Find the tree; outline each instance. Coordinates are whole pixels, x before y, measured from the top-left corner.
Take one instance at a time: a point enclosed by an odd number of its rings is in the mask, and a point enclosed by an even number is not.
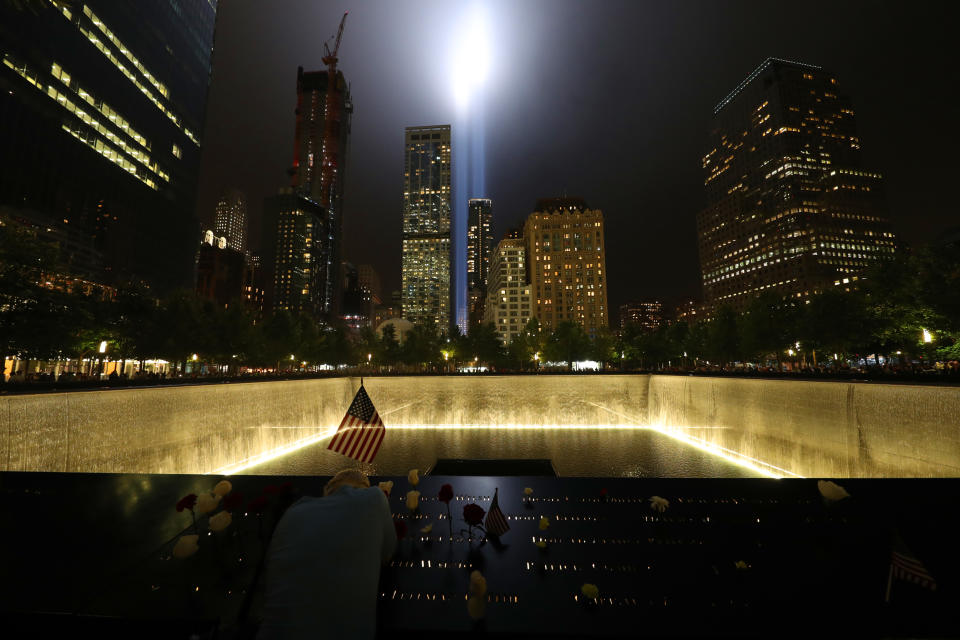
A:
[[[504,355],[503,345],[496,330],[496,326],[492,323],[478,323],[471,326],[467,335],[466,343],[468,351],[468,357],[465,359],[496,365],[503,361]],[[469,356],[472,352],[472,357]]]
[[[344,326],[335,327],[328,327],[323,330],[321,337],[321,355],[320,360],[335,367],[344,364],[354,364],[367,361],[367,354],[372,352],[365,352],[361,355],[349,337]]]
[[[140,363],[140,368],[142,371],[144,361],[157,355],[161,348],[157,335],[159,310],[158,302],[141,282],[129,282],[119,288],[113,306],[111,317],[112,330],[118,351],[122,358],[136,358]]]
[[[554,362],[567,362],[568,369],[572,370],[572,363],[585,359],[589,352],[590,346],[590,341],[588,336],[581,326],[572,322],[565,321],[558,324],[556,328],[550,335],[545,344],[545,359]]]
[[[293,316],[286,310],[277,310],[262,323],[258,325],[262,336],[258,342],[261,350],[257,355],[257,361],[266,365],[274,365],[279,372],[282,362],[291,362],[290,357],[299,345],[299,327]]]
[[[615,349],[617,341],[616,337],[606,328],[599,328],[593,338],[589,351],[589,358],[598,362],[602,369],[605,364],[610,362],[619,361],[619,354]]]
[[[709,359],[714,360],[724,365],[736,359],[740,352],[738,322],[738,314],[728,306],[724,305],[718,308],[707,329],[707,351]]]
[[[775,293],[767,291],[751,301],[745,312],[741,317],[738,326],[740,334],[739,339],[742,355],[750,360],[762,361],[772,354],[779,363],[781,353],[785,346],[794,342],[796,333],[796,310]]]
[[[424,325],[415,325],[413,329],[407,332],[405,340],[400,351],[400,358],[406,364],[423,366],[435,363],[440,359],[440,340],[432,328]]]
[[[865,311],[862,294],[855,291],[847,292],[835,288],[826,290],[811,297],[800,318],[799,331],[799,339],[804,349],[811,351],[815,365],[817,361],[817,350],[840,355],[852,353],[855,347],[863,345],[869,338],[870,332],[868,325],[869,316]]]
[[[399,363],[401,358],[401,349],[396,332],[396,326],[393,324],[387,324],[383,329],[380,338],[378,347],[374,357],[378,358],[381,365],[393,365]]]

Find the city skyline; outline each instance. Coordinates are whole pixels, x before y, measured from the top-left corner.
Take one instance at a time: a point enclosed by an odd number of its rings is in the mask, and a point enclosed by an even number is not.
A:
[[[497,18],[499,51],[487,79],[486,144],[488,196],[499,203],[493,225],[495,237],[527,216],[533,198],[575,192],[604,211],[608,227],[611,306],[644,296],[687,298],[700,295],[694,216],[704,205],[700,160],[709,149],[706,138],[713,106],[757,64],[773,55],[830,68],[853,97],[867,162],[886,177],[892,222],[908,243],[926,242],[951,223],[947,188],[950,161],[943,147],[929,147],[923,140],[955,135],[935,130],[948,112],[949,100],[926,89],[946,73],[941,39],[935,36],[907,44],[894,38],[904,18],[863,4],[811,4],[811,11],[835,17],[804,33],[783,32],[778,27],[791,10],[773,5],[741,26],[738,16],[759,14],[759,5],[747,3],[726,7],[668,8],[641,4],[594,11],[582,3],[560,3],[511,6],[489,2],[488,11]],[[451,121],[453,108],[445,93],[446,76],[416,39],[406,40],[404,28],[429,8],[429,26],[443,29],[437,45],[443,52],[457,36],[457,10],[429,3],[405,3],[395,8],[377,3],[354,7],[339,2],[316,7],[302,27],[286,21],[282,3],[266,17],[253,5],[237,3],[221,8],[210,107],[208,145],[238,150],[250,144],[265,155],[289,155],[262,124],[276,108],[254,95],[248,114],[223,114],[232,94],[255,81],[265,81],[264,94],[270,95],[271,78],[292,65],[315,65],[320,54],[316,39],[298,37],[307,28],[331,36],[344,9],[351,9],[339,60],[357,103],[345,200],[344,258],[357,261],[360,248],[372,246],[386,291],[399,288],[400,230],[396,220],[400,159],[396,147],[383,141],[400,139],[403,127],[430,121]],[[291,27],[290,37],[266,51],[246,38],[256,21]],[[399,66],[412,63],[432,72],[420,91],[401,90]],[[575,48],[544,48],[554,35],[601,40],[606,44],[583,53]],[[283,178],[276,169],[251,167],[243,171],[269,194]],[[217,171],[205,159],[201,204],[217,188]],[[216,65],[217,55],[252,61],[243,73]],[[640,235],[648,239],[634,252],[626,239]],[[229,135],[235,127],[250,131],[249,139]],[[850,31],[842,26],[856,20],[864,29]],[[889,77],[897,77],[897,96],[891,95]],[[912,186],[921,182],[935,185],[918,193]],[[638,57],[656,51],[656,62]],[[670,44],[675,33],[686,46]],[[578,77],[578,82],[565,86],[565,77]],[[588,138],[613,142],[584,144]],[[511,121],[503,109],[512,102]],[[238,52],[239,37],[248,51]],[[395,56],[406,45],[409,55]],[[522,180],[506,179],[519,171]]]

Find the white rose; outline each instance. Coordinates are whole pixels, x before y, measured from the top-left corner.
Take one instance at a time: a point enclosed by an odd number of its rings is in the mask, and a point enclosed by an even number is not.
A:
[[[470,575],[469,592],[471,596],[481,598],[486,595],[487,589],[487,583],[480,571],[474,570]]]
[[[669,501],[659,496],[653,496],[649,499],[651,508],[658,511],[658,512],[663,513],[669,506]]]
[[[232,485],[228,480],[223,480],[216,484],[213,490],[213,494],[217,496],[222,497],[228,494],[232,489]]]
[[[406,495],[406,505],[408,509],[412,510],[416,510],[418,507],[418,503],[420,492],[415,490],[410,490]]]
[[[172,552],[175,558],[185,558],[190,556],[197,552],[198,548],[198,540],[199,536],[195,534],[181,536],[178,540]]]
[[[198,514],[204,514],[213,511],[219,504],[221,496],[217,495],[217,496],[207,493],[201,493],[198,497],[195,509]]]
[[[472,620],[478,620],[484,617],[485,612],[486,598],[476,597],[470,597],[468,600],[468,613]]]
[[[212,531],[217,532],[221,531],[231,524],[232,520],[232,515],[226,511],[222,511],[209,518],[209,527]]]
[[[851,496],[842,486],[830,481],[819,480],[818,483],[818,489],[822,496],[827,499],[833,501],[838,501]]]

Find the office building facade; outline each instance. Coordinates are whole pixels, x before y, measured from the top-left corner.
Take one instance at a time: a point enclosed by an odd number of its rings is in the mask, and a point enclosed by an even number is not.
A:
[[[428,326],[438,334],[450,332],[451,328],[453,301],[451,258],[451,218],[452,212],[451,173],[451,130],[449,125],[406,128],[405,133],[402,247],[402,304],[404,317],[415,325]]]
[[[284,310],[294,314],[304,313],[318,321],[325,319],[328,315],[326,253],[328,235],[326,209],[308,197],[291,188],[283,188],[277,195],[266,198],[264,205],[264,227],[274,230],[269,236],[275,240],[265,252],[264,261],[272,265],[271,273],[267,274],[272,286],[268,294],[267,306],[275,311]]]
[[[245,298],[245,281],[247,270],[245,256],[240,252],[228,246],[221,247],[219,243],[202,242],[199,249],[197,271],[197,281],[196,292],[201,297],[215,302],[221,306],[226,307],[234,303],[241,303]]]
[[[247,228],[248,224],[246,195],[237,190],[229,190],[218,199],[215,209],[214,231],[217,237],[225,237],[229,248],[243,254],[247,249]]]
[[[492,200],[484,198],[476,198],[468,200],[466,260],[468,311],[471,323],[478,321],[484,313],[484,303],[488,281],[491,253],[493,245],[491,232],[492,212]]]
[[[524,235],[529,273],[533,296],[533,311],[544,330],[552,330],[562,322],[568,321],[581,325],[592,337],[599,330],[609,328],[607,299],[603,213],[599,210],[591,210],[581,198],[564,197],[538,200],[535,212],[527,218],[524,228]]]
[[[342,258],[343,198],[353,106],[348,84],[342,72],[336,72],[335,85],[331,88],[327,70],[306,72],[300,66],[297,73],[297,99],[293,165],[291,171],[293,188],[325,209],[327,236],[316,240],[324,245],[325,262],[313,266],[326,272],[323,277],[325,288],[321,295],[324,313],[331,317],[338,315],[342,297],[342,279],[340,271]],[[325,157],[328,167],[324,167]]]
[[[786,300],[806,298],[822,289],[856,280],[868,265],[893,256],[896,241],[885,214],[882,176],[864,167],[852,102],[841,92],[837,75],[815,66],[768,58],[715,108],[710,150],[702,160],[707,207],[696,217],[705,306],[712,309],[724,304],[740,310],[759,294],[770,290]]]
[[[509,344],[515,336],[522,332],[533,315],[531,285],[528,280],[527,250],[523,238],[508,237],[501,240],[494,251],[491,259],[486,300],[483,319],[483,323],[493,323],[500,339],[505,344]]]
[[[659,301],[634,301],[620,306],[620,329],[624,330],[630,325],[634,325],[642,328],[646,331],[656,331],[663,323],[663,304]]]
[[[210,75],[216,0],[172,0],[162,3],[135,3],[88,0],[82,3],[52,0],[34,3],[7,2],[0,4],[0,41],[4,44],[0,69],[0,206],[9,215],[39,216],[59,225],[79,229],[102,258],[105,281],[134,280],[144,281],[160,293],[173,288],[193,286],[197,238],[201,228],[195,210],[203,123]]]
[[[372,265],[368,264],[360,264],[356,266],[359,285],[369,292],[375,304],[381,304],[383,301],[383,297],[380,279],[378,274]]]

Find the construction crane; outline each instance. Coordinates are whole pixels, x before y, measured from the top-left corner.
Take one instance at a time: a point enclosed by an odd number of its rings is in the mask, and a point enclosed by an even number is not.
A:
[[[330,210],[333,205],[333,186],[337,179],[339,168],[339,155],[341,124],[341,92],[338,81],[337,72],[338,53],[348,12],[345,12],[341,20],[332,51],[324,41],[324,54],[322,61],[327,67],[327,92],[324,117],[325,125],[321,158],[321,204]],[[341,212],[335,211],[336,216]]]

